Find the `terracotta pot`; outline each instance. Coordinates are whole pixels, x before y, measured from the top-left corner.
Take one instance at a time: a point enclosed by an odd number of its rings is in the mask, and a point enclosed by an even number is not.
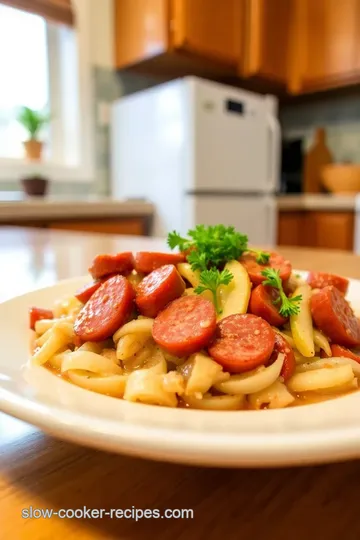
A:
[[[25,193],[30,196],[45,196],[47,192],[49,182],[48,179],[38,176],[35,176],[22,179],[21,182]]]
[[[24,146],[27,159],[34,160],[40,160],[41,158],[43,146],[43,142],[34,139],[30,139],[30,140],[24,142],[23,144]]]

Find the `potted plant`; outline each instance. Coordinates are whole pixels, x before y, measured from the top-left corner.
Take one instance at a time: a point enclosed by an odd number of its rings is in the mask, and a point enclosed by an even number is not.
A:
[[[40,160],[42,155],[43,142],[39,140],[39,134],[41,130],[50,120],[49,115],[41,111],[35,110],[25,106],[20,109],[17,119],[20,124],[26,129],[29,135],[29,139],[23,143],[25,149],[26,157],[31,160]]]
[[[42,197],[46,195],[48,188],[49,183],[48,179],[44,177],[39,174],[33,174],[21,179],[21,183],[24,191],[28,196],[33,196]]]

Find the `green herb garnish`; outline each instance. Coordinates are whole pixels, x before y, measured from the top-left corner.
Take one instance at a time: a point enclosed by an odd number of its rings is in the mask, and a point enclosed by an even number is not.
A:
[[[299,304],[303,297],[300,295],[293,297],[288,298],[285,293],[283,289],[282,281],[280,277],[280,271],[273,268],[265,268],[261,273],[264,277],[268,278],[261,284],[268,285],[274,288],[278,289],[279,293],[278,299],[274,301],[274,304],[280,304],[279,312],[282,316],[287,317],[291,315],[295,315],[299,313],[300,308]]]
[[[216,268],[212,268],[208,270],[203,270],[200,275],[200,285],[194,289],[195,294],[200,294],[208,289],[212,293],[214,301],[215,308],[217,313],[221,313],[218,303],[217,296],[217,290],[220,285],[228,285],[234,276],[226,269],[220,271]]]
[[[194,291],[199,294],[205,290],[210,290],[214,297],[214,303],[217,310],[219,312],[217,301],[216,289],[221,285],[227,285],[233,278],[232,274],[228,271],[223,270],[223,266],[229,261],[234,260],[238,260],[244,252],[256,253],[256,259],[259,264],[265,264],[269,261],[270,253],[265,252],[258,250],[250,250],[248,247],[248,237],[245,235],[236,231],[234,227],[221,225],[211,226],[199,225],[188,231],[188,237],[183,237],[175,231],[169,233],[167,241],[170,248],[173,249],[177,248],[181,251],[188,252],[187,259],[192,269],[200,271],[200,285]]]

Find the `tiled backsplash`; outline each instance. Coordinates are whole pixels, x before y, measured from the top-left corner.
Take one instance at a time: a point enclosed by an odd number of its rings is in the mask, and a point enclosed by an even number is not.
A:
[[[82,195],[85,197],[91,195],[105,196],[110,195],[110,147],[109,134],[110,130],[108,125],[103,125],[99,122],[98,113],[98,103],[110,104],[121,96],[127,95],[139,90],[147,88],[163,82],[158,79],[128,73],[120,74],[111,69],[95,67],[93,68],[94,100],[95,136],[94,140],[95,152],[95,163],[96,177],[94,183],[78,182],[54,182],[50,183],[50,187],[49,194],[55,196],[62,196],[73,195],[77,197]],[[20,183],[11,181],[0,181],[0,191],[16,191],[21,189]]]
[[[313,102],[294,105],[289,105],[281,109],[280,116],[284,138],[295,138],[300,137],[305,139],[305,148],[307,148],[312,144],[314,131],[316,127],[325,127],[327,135],[327,143],[334,156],[335,161],[350,161],[356,163],[360,163],[360,92],[359,95],[345,96],[341,96],[329,98],[322,98]]]

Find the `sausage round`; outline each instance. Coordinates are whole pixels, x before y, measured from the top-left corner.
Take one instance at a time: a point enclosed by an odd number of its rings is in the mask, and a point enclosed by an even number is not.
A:
[[[281,280],[285,281],[289,278],[291,274],[292,268],[290,261],[286,260],[283,256],[279,254],[274,252],[270,254],[269,262],[266,264],[259,264],[256,260],[256,254],[248,252],[241,256],[239,260],[245,267],[249,275],[250,280],[254,285],[258,285],[262,283],[266,278],[261,273],[264,269],[269,268],[274,268],[275,270],[279,270]]]
[[[208,350],[213,359],[223,366],[225,370],[234,373],[239,373],[248,371],[267,363],[273,351],[275,342],[275,332],[265,320],[253,314],[234,314],[223,319],[218,323],[214,341],[210,346]]]
[[[94,279],[99,279],[107,275],[112,274],[116,274],[129,273],[134,268],[134,264],[133,255],[131,252],[124,252],[113,255],[109,254],[103,254],[97,255],[94,259],[90,268],[89,267],[89,272]]]
[[[179,356],[184,356],[192,354],[207,346],[214,334],[216,327],[216,314],[214,306],[210,301],[200,296],[193,295],[180,297],[167,306],[155,319],[153,327],[153,337],[156,343],[170,353]]]
[[[137,287],[136,292],[136,304],[141,314],[148,317],[154,317],[169,303],[182,295],[185,289],[185,284],[175,266],[170,264],[161,267],[153,271],[144,278]]]
[[[310,272],[307,278],[307,282],[311,288],[316,289],[321,289],[327,286],[331,285],[338,289],[342,294],[346,295],[348,288],[349,284],[349,280],[341,276],[336,275],[323,272]]]
[[[280,374],[283,378],[285,382],[294,374],[296,366],[296,362],[294,353],[292,349],[286,340],[279,334],[275,332],[275,343],[273,353],[270,362],[275,361],[279,353],[283,353],[285,358],[282,369]]]
[[[348,347],[352,347],[360,344],[360,325],[349,304],[344,298],[342,294],[333,286],[326,286],[311,297],[311,307],[312,317],[315,325],[327,335],[333,342]]]
[[[172,253],[150,252],[136,252],[134,259],[134,266],[136,271],[142,273],[149,273],[158,268],[165,265],[170,264],[176,265],[177,264],[186,261],[184,253]]]
[[[98,288],[101,286],[102,282],[100,281],[95,281],[85,285],[76,291],[75,295],[74,295],[78,300],[84,304],[88,301]]]
[[[29,307],[29,325],[31,330],[35,330],[35,323],[40,320],[47,319],[52,319],[54,318],[53,313],[51,310],[40,308],[35,307],[31,307],[30,309]]]
[[[116,275],[105,281],[91,297],[89,301],[85,304],[75,320],[74,327],[75,333],[84,341],[102,341],[111,337],[120,326],[122,326],[131,312],[135,293],[132,286],[124,276]]]
[[[360,356],[354,353],[350,350],[348,348],[341,346],[337,344],[332,344],[331,347],[332,357],[343,357],[352,359],[359,363],[360,363]]]
[[[277,290],[272,287],[265,286],[261,284],[255,287],[251,293],[249,305],[249,312],[263,318],[272,326],[281,326],[286,323],[287,319],[280,314],[279,309],[274,302],[279,298],[279,294]]]

